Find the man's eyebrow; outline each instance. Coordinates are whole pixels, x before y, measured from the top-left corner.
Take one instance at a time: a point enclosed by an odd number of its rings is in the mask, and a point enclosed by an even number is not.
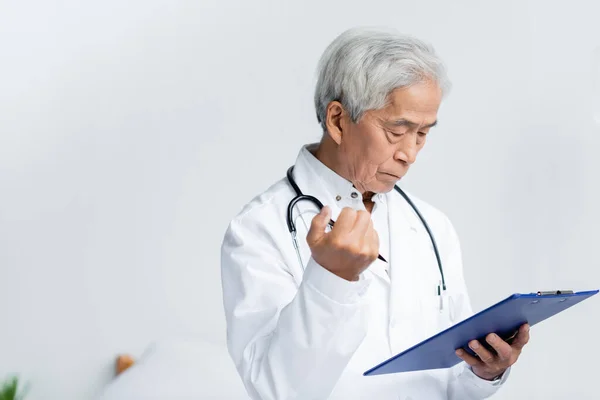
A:
[[[405,119],[400,119],[392,121],[391,120],[390,124],[397,127],[402,126],[407,126],[411,128],[415,128],[419,126],[420,125],[416,123]],[[423,129],[431,128],[437,125],[438,121],[437,120],[432,123],[421,127]]]

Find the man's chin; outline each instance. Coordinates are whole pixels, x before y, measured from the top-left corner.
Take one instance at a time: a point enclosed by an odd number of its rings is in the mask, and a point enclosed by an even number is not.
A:
[[[395,185],[402,179],[395,176],[388,174],[380,174],[378,179],[371,181],[367,186],[365,191],[376,193],[387,193],[393,190]]]
[[[398,178],[398,180],[382,182],[378,182],[378,185],[377,190],[374,190],[375,193],[387,193],[393,190],[395,185],[399,180]]]

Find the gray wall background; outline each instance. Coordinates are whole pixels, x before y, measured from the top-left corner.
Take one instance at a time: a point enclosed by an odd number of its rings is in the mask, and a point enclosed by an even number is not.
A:
[[[327,44],[341,31],[355,25],[388,25],[432,42],[447,63],[455,87],[440,111],[439,124],[404,186],[449,214],[462,239],[468,285],[477,311],[513,292],[556,288],[591,289],[600,287],[598,245],[600,160],[596,157],[600,144],[600,3],[588,1],[410,1],[368,0],[280,2],[264,0],[190,1],[183,0],[79,1],[4,1],[0,1],[0,292],[0,376],[15,371],[34,383],[30,399],[92,399],[111,378],[114,356],[119,352],[138,354],[153,340],[183,335],[223,345],[225,339],[220,290],[219,245],[227,223],[246,201],[284,175],[301,145],[320,138],[312,104],[315,64]],[[532,329],[532,340],[498,399],[595,399],[599,350],[596,344],[600,302],[596,298]]]

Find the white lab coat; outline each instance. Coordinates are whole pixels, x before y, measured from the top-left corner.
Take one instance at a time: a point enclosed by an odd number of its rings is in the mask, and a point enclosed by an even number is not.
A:
[[[472,314],[463,276],[460,247],[454,228],[446,216],[427,204],[411,196],[435,235],[442,260],[448,289],[444,309],[440,311],[435,289],[440,277],[430,240],[421,222],[403,198],[395,190],[384,195],[388,206],[390,249],[389,261],[390,275],[386,273],[381,261],[376,260],[361,276],[359,282],[348,282],[324,269],[313,260],[305,239],[312,217],[319,211],[308,202],[299,203],[295,218],[304,266],[300,266],[286,223],[287,206],[295,194],[285,177],[247,204],[229,225],[222,246],[222,283],[227,326],[228,349],[251,399],[275,400],[292,399],[376,399],[391,400],[484,399],[493,394],[507,378],[508,372],[499,380],[492,382],[479,379],[464,362],[450,369],[364,377],[362,372]],[[334,220],[341,210],[310,164],[316,161],[303,147],[295,164],[294,177],[303,192],[314,196],[331,206]]]

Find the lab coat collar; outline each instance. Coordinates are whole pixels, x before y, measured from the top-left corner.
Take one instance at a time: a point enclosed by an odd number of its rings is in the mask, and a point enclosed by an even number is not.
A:
[[[318,143],[312,143],[302,147],[298,156],[298,161],[301,161],[306,167],[310,169],[321,182],[326,189],[333,200],[342,208],[346,206],[355,207],[363,202],[362,194],[355,188],[351,182],[339,175],[324,164],[314,156],[313,152],[317,149]],[[385,194],[374,194],[371,200],[377,203],[385,199]]]
[[[388,205],[390,217],[390,230],[393,225],[392,222],[392,214],[396,214],[393,217],[397,219],[402,217],[402,225],[407,229],[409,229],[415,233],[419,231],[422,227],[422,223],[416,213],[403,197],[396,189],[392,189],[390,192],[386,193],[386,200]],[[410,199],[410,193],[407,193]]]
[[[354,188],[352,183],[336,173],[316,158],[313,153],[316,149],[318,145],[316,144],[311,144],[303,147],[300,152],[300,157],[305,160],[308,166],[323,183],[334,198],[338,201],[342,199],[348,200],[353,199],[358,199],[362,202],[362,195]]]
[[[318,144],[314,143],[303,146],[298,154],[293,173],[295,180],[302,192],[316,197],[325,205],[330,205],[334,219],[338,216],[343,207],[335,197],[337,192],[342,192],[350,194],[354,189],[352,183],[340,176],[320,162],[311,152]],[[388,193],[377,195],[381,201],[387,201],[389,218],[390,234],[392,233],[392,229],[397,227],[398,222],[394,223],[398,218],[402,218],[402,224],[406,229],[410,229],[414,232],[418,232],[420,225],[420,221],[410,206],[396,190],[392,189]],[[300,202],[299,207],[306,206],[305,202]]]
[[[297,184],[302,192],[307,195],[312,195],[321,201],[324,205],[328,205],[332,211],[332,218],[336,219],[342,208],[335,197],[337,191],[343,191],[349,194],[353,184],[338,175],[323,164],[310,152],[317,144],[310,144],[302,147],[296,161],[293,174]],[[303,216],[307,215],[304,211],[307,207],[314,209],[314,205],[312,205],[307,202],[301,202],[297,204]],[[310,221],[306,221],[310,226]]]

